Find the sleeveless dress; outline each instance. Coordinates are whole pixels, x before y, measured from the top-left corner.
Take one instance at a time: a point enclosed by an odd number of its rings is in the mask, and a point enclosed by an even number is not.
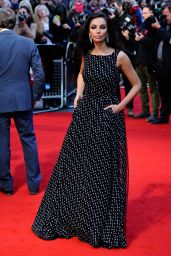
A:
[[[128,171],[127,158],[127,151],[125,127],[123,113],[114,114],[111,109],[104,110],[105,107],[111,104],[119,104],[119,98],[118,91],[119,85],[119,71],[116,66],[116,61],[118,52],[116,49],[112,54],[103,56],[87,54],[84,58],[83,76],[85,84],[84,94],[78,105],[74,111],[72,120],[63,143],[61,151],[47,187],[32,228],[33,232],[42,239],[49,240],[60,238],[70,238],[76,236],[82,241],[90,244],[94,247],[119,248],[126,248],[125,227],[127,196],[127,176]]]

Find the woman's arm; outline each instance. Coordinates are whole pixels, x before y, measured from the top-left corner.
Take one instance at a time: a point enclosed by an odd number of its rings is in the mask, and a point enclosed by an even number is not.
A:
[[[33,41],[36,37],[37,25],[36,23],[31,23],[30,27],[30,31],[28,31],[29,35],[29,37],[33,39]]]
[[[120,51],[117,58],[117,67],[121,69],[121,70],[128,79],[132,87],[131,89],[125,98],[117,105],[111,105],[104,109],[111,108],[113,108],[112,109],[114,113],[118,113],[123,110],[126,105],[137,95],[141,88],[141,84],[140,80],[135,71],[128,57],[124,52]]]
[[[79,100],[81,99],[84,91],[84,86],[85,86],[82,74],[83,69],[84,65],[84,60],[82,59],[80,70],[77,78],[77,92],[74,102],[74,108],[76,108]]]
[[[15,24],[14,30],[17,34],[30,38],[32,38],[34,40],[36,37],[37,24],[36,23],[32,23],[29,29],[28,25],[24,22],[16,25]]]
[[[117,67],[121,69],[124,74],[128,79],[132,87],[130,91],[125,98],[121,101],[122,109],[137,95],[141,88],[141,82],[131,63],[129,58],[128,57],[125,53],[121,51],[118,55],[117,62]]]

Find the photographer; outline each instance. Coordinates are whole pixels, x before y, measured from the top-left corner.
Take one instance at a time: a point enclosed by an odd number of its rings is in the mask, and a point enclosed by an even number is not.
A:
[[[72,42],[76,42],[77,43],[82,27],[87,19],[91,12],[88,10],[87,9],[85,5],[84,6],[84,1],[80,0],[79,1],[75,0],[73,3],[71,10],[69,11],[67,21],[71,28],[70,39]]]
[[[135,42],[134,37],[135,33],[135,29],[132,18],[131,18],[127,12],[123,10],[123,2],[120,0],[114,0],[110,2],[110,8],[108,9],[108,13],[110,18],[114,24],[117,29],[122,41],[124,50],[130,59],[133,65],[134,65],[135,51]],[[130,83],[126,77],[122,74],[123,81],[125,89],[125,93],[126,95],[130,92],[131,87]],[[130,117],[134,116],[133,109],[133,101],[131,101],[127,106],[127,113],[129,117]],[[106,12],[106,8],[102,11]]]
[[[133,21],[134,24],[136,28],[139,28],[142,24],[142,16],[140,8],[138,3],[134,0],[124,0],[123,5],[123,10],[125,11],[132,17]]]
[[[137,43],[136,54],[135,65],[136,63],[136,70],[141,81],[142,85],[142,87],[140,93],[141,100],[142,106],[142,111],[133,117],[136,118],[147,118],[147,122],[152,122],[156,120],[158,116],[159,102],[159,98],[157,85],[153,67],[154,61],[154,55],[153,57],[156,38],[155,28],[154,30],[151,25],[155,22],[155,18],[153,14],[152,9],[150,6],[146,6],[145,8],[144,6],[142,13],[144,20],[143,24],[142,25],[139,29],[136,35],[135,39]],[[147,85],[149,85],[152,102],[152,114],[150,115],[149,97]]]
[[[26,6],[23,6],[19,8],[19,12],[18,12],[16,24],[14,28],[14,31],[19,35],[34,39],[36,38],[36,36],[37,24],[35,23],[34,22],[33,18],[29,10]]]
[[[156,19],[156,22],[152,24],[153,29],[156,29],[157,35],[156,60],[157,58],[156,65],[156,74],[159,88],[160,100],[161,100],[160,117],[152,124],[164,124],[169,122],[169,118],[171,111],[171,4],[167,4],[164,8],[162,12],[163,16],[164,16],[167,23],[167,27],[162,27]]]
[[[72,6],[72,7],[68,13],[68,17],[67,19],[68,23],[71,27],[71,31],[69,39],[73,42],[76,43],[76,48],[74,52],[74,58],[73,56],[74,62],[74,75],[77,76],[79,72],[82,58],[78,49],[79,44],[80,34],[86,20],[90,14],[91,13],[89,9],[87,9],[87,5],[85,5],[85,1],[81,0],[77,1],[78,0],[74,0]]]

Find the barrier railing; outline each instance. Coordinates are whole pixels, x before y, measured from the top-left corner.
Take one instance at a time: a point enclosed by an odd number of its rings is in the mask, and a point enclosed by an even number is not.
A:
[[[42,64],[44,69],[45,75],[45,80],[46,82],[45,89],[40,101],[36,103],[35,110],[34,108],[34,113],[48,112],[60,110],[65,106],[67,106],[68,97],[76,91],[76,78],[74,74],[74,58],[75,44],[70,41],[67,45],[65,50],[62,45],[38,45],[38,49],[42,60]],[[49,103],[54,100],[58,100],[59,98],[60,102],[57,106],[53,107],[54,106],[45,107],[46,103]]]
[[[68,106],[68,97],[74,93],[75,93],[76,89],[76,78],[74,60],[75,47],[76,47],[75,43],[71,42],[70,41],[67,45],[66,49],[64,65],[64,77],[65,81],[64,96],[64,102],[65,106]]]

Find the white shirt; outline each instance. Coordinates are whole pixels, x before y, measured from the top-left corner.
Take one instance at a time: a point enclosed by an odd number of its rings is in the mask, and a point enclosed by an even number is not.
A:
[[[0,32],[6,31],[10,29],[8,29],[4,28],[0,30]]]

